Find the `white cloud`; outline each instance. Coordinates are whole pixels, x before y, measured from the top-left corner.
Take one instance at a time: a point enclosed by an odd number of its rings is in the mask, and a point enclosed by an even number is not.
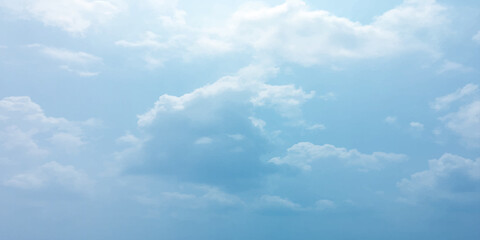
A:
[[[260,197],[260,206],[263,208],[267,208],[269,209],[274,208],[278,208],[282,209],[283,208],[291,210],[302,210],[302,206],[289,200],[288,199],[273,195],[264,195]]]
[[[54,161],[45,164],[29,172],[16,175],[9,179],[4,184],[8,186],[29,189],[42,188],[51,185],[59,185],[69,189],[72,188],[78,191],[89,191],[93,183],[87,175],[71,166],[62,165]]]
[[[27,47],[33,48],[37,48],[43,55],[61,62],[60,68],[69,72],[71,72],[83,77],[90,77],[95,76],[99,74],[98,72],[94,72],[83,70],[79,70],[79,67],[83,69],[94,66],[94,65],[102,62],[101,58],[88,53],[83,52],[79,51],[73,51],[65,49],[57,48],[46,46],[39,44],[31,44]]]
[[[310,126],[309,126],[305,129],[310,130],[324,130],[327,128],[322,124],[315,124]]]
[[[62,61],[63,62],[77,64],[89,64],[99,62],[103,60],[98,57],[91,54],[79,51],[78,52],[65,49],[50,47],[39,44],[31,44],[27,47],[39,48],[40,52],[51,58]]]
[[[445,123],[447,128],[448,128],[463,138],[466,143],[472,146],[478,146],[480,138],[480,101],[476,100],[471,103],[461,107],[457,112],[452,113],[448,114],[440,119]]]
[[[408,51],[420,51],[436,54],[432,43],[435,38],[433,33],[447,21],[444,15],[445,8],[434,1],[406,1],[397,7],[384,13],[369,24],[362,24],[349,19],[336,16],[326,11],[318,10],[310,10],[306,3],[300,0],[288,0],[284,3],[276,6],[267,6],[257,3],[249,3],[242,6],[228,19],[218,26],[184,27],[171,34],[168,38],[161,38],[156,34],[149,32],[139,41],[129,41],[123,40],[117,41],[117,45],[128,47],[148,47],[159,52],[163,57],[186,57],[190,55],[217,54],[232,52],[238,50],[253,50],[253,55],[258,58],[266,58],[271,60],[292,62],[307,65],[327,63],[333,60],[344,59],[362,59],[389,56]],[[166,52],[166,49],[176,49],[172,52]]]
[[[275,109],[284,116],[289,117],[294,117],[299,112],[298,107],[313,96],[314,92],[306,93],[300,88],[296,88],[292,85],[270,85],[262,82],[267,76],[276,72],[276,68],[252,65],[238,71],[237,75],[223,77],[213,83],[194,90],[179,97],[166,94],[162,95],[155,103],[154,107],[144,114],[138,116],[138,126],[146,126],[152,123],[160,112],[170,112],[181,111],[201,100],[212,98],[218,98],[227,95],[246,95],[243,97],[249,97],[253,106],[268,106]]]
[[[21,153],[25,152],[29,154],[41,156],[46,155],[49,151],[41,146],[38,142],[42,142],[45,146],[47,141],[60,149],[68,150],[72,150],[84,144],[82,133],[82,123],[71,122],[64,118],[47,117],[41,107],[26,96],[20,97],[6,97],[0,100],[0,116],[3,116],[3,120],[0,121],[0,145],[5,150]]]
[[[424,126],[422,123],[416,122],[410,122],[410,127],[411,127],[418,130],[423,130]]]
[[[476,93],[478,92],[478,85],[469,83],[462,88],[458,89],[454,92],[444,96],[436,98],[434,102],[431,105],[432,108],[438,111],[438,110],[442,110],[447,108],[454,102],[459,100]]]
[[[464,72],[472,71],[472,69],[463,65],[459,63],[446,60],[445,59],[441,67],[437,72],[439,73],[443,73],[451,71],[455,71]]]
[[[39,147],[37,143],[33,140],[33,135],[35,135],[37,131],[33,130],[34,131],[25,131],[20,129],[16,126],[8,126],[0,130],[0,142],[3,149],[7,151],[12,151],[16,150],[25,151],[29,155],[33,156],[42,157],[48,154],[48,150]]]
[[[85,144],[85,143],[80,136],[69,133],[61,132],[57,132],[59,133],[54,133],[52,137],[48,139],[55,145],[67,150],[68,151],[74,151],[80,147]]]
[[[475,161],[455,155],[446,153],[438,159],[429,160],[429,169],[412,174],[410,178],[401,179],[396,185],[408,195],[410,201],[414,201],[422,199],[434,199],[465,200],[480,199],[479,189],[480,179],[480,158]]]
[[[240,141],[245,139],[245,136],[241,134],[232,134],[228,135],[229,137],[237,141]]]
[[[312,163],[326,159],[338,159],[342,161],[347,165],[354,166],[362,170],[374,170],[379,169],[387,162],[398,162],[406,159],[406,155],[380,152],[375,152],[371,154],[364,154],[355,149],[350,150],[343,148],[339,148],[329,144],[321,145],[316,145],[309,142],[301,142],[296,144],[295,144],[287,150],[286,156],[282,157],[276,157],[269,160],[269,162],[278,165],[282,165],[284,164],[293,166],[307,171],[312,169]]]
[[[91,77],[99,75],[99,72],[84,71],[73,69],[66,65],[61,65],[60,68],[69,72],[71,72],[83,77]]]
[[[387,116],[384,121],[387,123],[391,124],[396,123],[397,119],[396,117],[392,116]]]
[[[65,0],[61,1],[53,0],[28,0],[18,1],[0,0],[0,7],[3,7],[9,10],[14,14],[21,18],[34,19],[40,21],[46,25],[60,28],[70,33],[81,34],[94,25],[101,24],[109,20],[120,11],[119,1],[95,0],[97,1],[85,0]]]
[[[478,31],[472,38],[473,42],[474,40],[475,42],[480,44],[480,31]]]
[[[279,110],[280,113],[285,116],[290,116],[295,114],[294,110],[296,106],[300,105],[309,99],[313,97],[315,93],[312,90],[310,93],[306,93],[300,88],[296,89],[294,85],[285,85],[277,86],[262,84],[260,90],[256,95],[249,100],[256,106],[271,106]]]
[[[319,96],[319,98],[326,101],[335,100],[336,98],[336,94],[332,92],[329,92],[323,95]]]

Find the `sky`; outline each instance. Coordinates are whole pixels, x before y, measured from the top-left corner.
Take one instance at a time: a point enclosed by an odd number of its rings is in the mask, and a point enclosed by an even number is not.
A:
[[[230,1],[152,0],[137,1],[121,0],[0,0],[0,239],[167,239],[446,239],[480,239],[480,2],[473,0],[355,0],[319,1],[297,0]]]

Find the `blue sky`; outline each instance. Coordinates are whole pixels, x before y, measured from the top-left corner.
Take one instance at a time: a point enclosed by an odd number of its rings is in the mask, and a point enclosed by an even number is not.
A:
[[[425,0],[252,1],[124,0],[30,0],[20,1],[0,0],[0,239],[480,239],[480,5],[479,1]]]

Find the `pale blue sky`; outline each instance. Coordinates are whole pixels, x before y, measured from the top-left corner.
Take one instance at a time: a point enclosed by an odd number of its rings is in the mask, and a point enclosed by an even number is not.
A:
[[[476,1],[430,0],[247,1],[81,0],[0,0],[0,239],[476,239],[480,238],[480,3]]]

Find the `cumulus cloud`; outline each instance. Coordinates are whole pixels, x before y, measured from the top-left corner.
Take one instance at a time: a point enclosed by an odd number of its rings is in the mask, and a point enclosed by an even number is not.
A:
[[[83,0],[66,0],[62,1],[50,0],[28,0],[18,1],[0,0],[0,6],[7,9],[20,18],[24,18],[37,20],[48,26],[57,27],[65,31],[76,34],[81,34],[94,25],[100,24],[108,21],[120,11],[120,6],[118,1],[111,1],[103,0],[99,1]]]
[[[355,149],[349,150],[345,148],[340,148],[329,144],[321,145],[316,145],[309,142],[301,142],[296,144],[295,144],[287,150],[287,154],[282,157],[276,157],[269,160],[269,162],[278,165],[290,165],[307,171],[312,169],[312,164],[317,161],[322,161],[330,159],[336,159],[341,161],[348,166],[354,166],[361,170],[374,170],[382,168],[385,163],[402,161],[406,159],[406,155],[380,152],[375,152],[371,154],[364,154]]]
[[[408,51],[419,51],[436,53],[431,44],[435,30],[447,21],[444,15],[445,8],[434,1],[425,0],[419,1],[406,1],[397,7],[379,16],[369,24],[362,24],[349,19],[336,16],[326,11],[320,10],[310,10],[306,3],[300,0],[288,0],[284,3],[276,6],[268,6],[257,3],[248,3],[239,8],[222,26],[205,26],[198,28],[189,27],[182,28],[165,39],[152,32],[147,32],[143,39],[138,41],[118,40],[117,45],[128,47],[148,47],[157,51],[166,58],[167,52],[161,53],[167,49],[176,49],[176,57],[184,57],[188,55],[222,54],[232,52],[238,49],[251,50],[256,57],[268,58],[271,60],[292,62],[304,65],[320,64],[341,59],[362,59],[389,56]]]
[[[226,97],[226,94],[239,95],[249,98],[251,103],[255,106],[269,106],[277,110],[283,115],[290,116],[296,109],[299,106],[314,95],[314,92],[306,93],[301,88],[296,88],[292,85],[272,85],[264,83],[265,79],[270,75],[276,73],[276,68],[259,65],[252,65],[238,71],[237,75],[223,77],[213,83],[194,90],[179,97],[166,94],[162,95],[155,103],[154,107],[144,114],[138,116],[138,126],[147,126],[156,118],[159,113],[173,111],[181,111],[190,106],[197,104],[198,101],[216,97]]]
[[[454,92],[441,97],[436,98],[434,102],[430,104],[432,108],[438,111],[439,110],[447,109],[451,104],[468,96],[470,96],[478,92],[478,85],[469,83],[462,88],[458,89]]]
[[[83,135],[82,124],[69,121],[65,118],[47,117],[40,106],[31,100],[30,97],[24,96],[16,97],[6,97],[0,100],[0,147],[11,153],[14,152],[21,154],[25,153],[38,156],[45,156],[49,152],[47,148],[42,146],[49,142],[60,149],[68,150],[72,150],[81,146],[85,143]]]
[[[448,128],[458,135],[468,144],[472,146],[478,146],[480,138],[480,101],[477,100],[463,106],[456,112],[450,113],[440,119],[444,122],[447,128]]]
[[[214,82],[179,96],[174,96],[165,94],[159,97],[152,108],[145,113],[138,116],[138,125],[141,131],[150,138],[144,142],[138,153],[143,161],[127,168],[132,168],[139,172],[152,171],[156,174],[173,177],[189,182],[197,182],[226,188],[230,190],[254,185],[259,183],[258,179],[268,172],[272,166],[262,161],[261,157],[265,152],[269,143],[264,121],[254,117],[257,108],[272,108],[280,115],[289,119],[299,117],[301,105],[313,96],[313,92],[307,93],[302,90],[291,85],[271,85],[266,83],[267,78],[276,73],[276,68],[266,65],[251,65],[240,70],[232,76],[225,76]]]
[[[434,199],[455,200],[464,201],[479,200],[480,180],[480,159],[473,160],[447,153],[436,159],[429,160],[429,166],[427,170],[421,171],[413,174],[408,178],[403,179],[396,184],[406,194],[410,201],[415,201],[424,199]]]

